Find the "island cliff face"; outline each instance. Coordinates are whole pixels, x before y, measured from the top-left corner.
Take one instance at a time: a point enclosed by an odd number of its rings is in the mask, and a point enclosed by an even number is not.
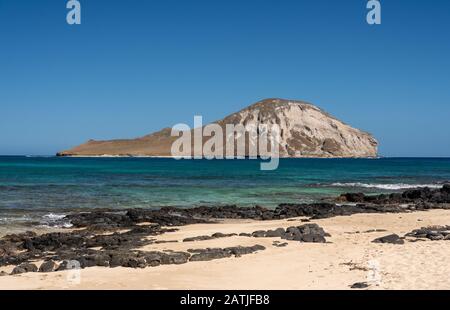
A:
[[[242,125],[264,125],[277,124],[281,130],[279,157],[290,158],[315,157],[320,158],[355,158],[376,157],[378,143],[374,137],[370,134],[354,128],[333,117],[319,108],[306,102],[281,99],[267,99],[256,103],[215,123],[221,126],[225,130],[225,124]],[[170,127],[160,131],[137,139],[102,141],[91,140],[72,149],[58,153],[59,156],[171,156],[171,146],[178,137],[172,137]],[[203,142],[210,138],[205,137]]]

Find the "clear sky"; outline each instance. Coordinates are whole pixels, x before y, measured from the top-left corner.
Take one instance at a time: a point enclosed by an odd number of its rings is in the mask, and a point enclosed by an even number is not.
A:
[[[314,103],[349,124],[373,133],[380,142],[380,154],[387,156],[450,156],[450,0],[382,0],[382,25],[370,27],[366,22],[366,0],[327,1],[275,0],[80,0],[82,7],[82,25],[70,27],[66,22],[66,0],[0,0],[0,154],[52,154],[91,139],[134,138],[182,122],[192,124],[194,114],[203,115],[206,122],[219,119],[263,98],[274,97],[305,100]]]

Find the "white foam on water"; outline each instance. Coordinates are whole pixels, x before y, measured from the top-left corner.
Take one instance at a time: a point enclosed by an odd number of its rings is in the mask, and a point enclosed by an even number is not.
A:
[[[42,216],[45,218],[51,220],[60,220],[62,219],[67,215],[63,214],[59,214],[49,213],[49,214]]]
[[[338,183],[340,182],[331,184],[331,186],[340,187],[351,187],[372,188],[388,190],[401,190],[406,189],[423,188],[427,187],[430,188],[439,189],[443,187],[443,185],[435,184],[406,184],[402,183],[392,184],[373,184],[357,182],[353,183]]]
[[[52,225],[46,224],[39,225],[39,227],[44,228],[50,229],[61,228],[71,228],[74,226],[70,223],[66,222],[67,223],[61,223]]]
[[[74,226],[69,222],[61,221],[67,216],[64,214],[60,214],[50,213],[48,214],[47,214],[42,217],[44,222],[41,226],[41,227],[52,228],[70,228]]]

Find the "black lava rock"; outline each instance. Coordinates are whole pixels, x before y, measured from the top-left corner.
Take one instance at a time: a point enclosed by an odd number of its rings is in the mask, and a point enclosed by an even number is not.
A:
[[[43,272],[46,273],[55,271],[58,267],[56,263],[54,261],[51,260],[43,262],[39,268],[39,272]]]
[[[405,235],[408,237],[421,238],[428,239],[434,241],[446,240],[450,240],[450,226],[433,226],[429,227],[424,227],[420,229],[415,230]]]
[[[404,244],[404,240],[400,238],[397,234],[392,234],[390,235],[378,238],[372,241],[374,243],[383,243],[396,244],[400,244],[398,245]]]
[[[32,272],[37,272],[38,270],[37,266],[34,264],[28,263],[24,263],[17,266],[13,269],[13,270],[11,274],[13,275],[25,273]]]
[[[252,236],[256,238],[262,238],[266,237],[266,231],[256,231],[252,233]]]
[[[256,246],[246,247],[239,246],[237,247],[231,247],[223,249],[219,248],[197,249],[191,249],[187,251],[193,254],[189,261],[208,261],[218,259],[227,258],[233,256],[238,257],[249,254],[259,251],[265,250],[265,247],[260,245],[254,245]]]
[[[357,282],[359,283],[354,283],[354,284],[350,286],[350,288],[355,289],[362,289],[367,288],[369,287],[368,283],[364,282]]]

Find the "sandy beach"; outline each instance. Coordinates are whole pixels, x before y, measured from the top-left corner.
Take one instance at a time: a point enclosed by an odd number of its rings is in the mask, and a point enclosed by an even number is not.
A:
[[[349,289],[354,283],[365,282],[369,284],[368,289],[450,289],[450,265],[448,259],[450,252],[450,243],[446,240],[439,241],[406,239],[403,245],[371,243],[374,239],[393,233],[403,236],[412,230],[431,225],[448,225],[450,221],[450,210],[431,210],[433,211],[396,214],[360,214],[312,221],[325,229],[332,236],[327,238],[327,243],[302,243],[295,241],[285,241],[289,244],[283,248],[272,245],[274,241],[285,242],[279,238],[252,238],[236,236],[211,240],[191,242],[181,242],[184,238],[217,233],[250,233],[257,230],[266,230],[299,225],[303,224],[301,218],[274,221],[226,220],[217,224],[196,224],[179,227],[178,231],[159,236],[158,240],[165,241],[176,240],[180,242],[147,245],[142,250],[162,251],[166,250],[183,251],[194,248],[264,245],[266,250],[236,258],[227,258],[205,262],[191,262],[181,265],[167,265],[142,269],[93,267],[81,270],[79,282],[72,279],[73,271],[67,271],[48,273],[29,273],[20,275],[0,277],[0,289],[155,289],[159,290],[170,289],[269,289],[273,290],[286,289],[312,290],[317,289]],[[0,271],[11,272],[13,266],[0,268]]]

